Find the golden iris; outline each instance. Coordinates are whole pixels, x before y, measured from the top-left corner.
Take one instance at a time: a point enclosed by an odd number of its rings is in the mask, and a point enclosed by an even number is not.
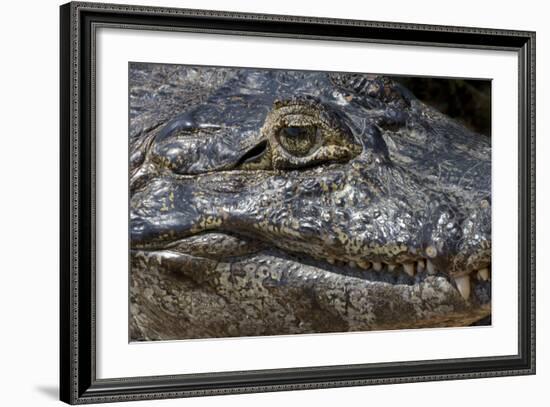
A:
[[[288,126],[290,127],[285,127],[279,130],[278,135],[278,139],[282,147],[291,154],[298,156],[304,156],[310,153],[312,149],[316,146],[318,138],[318,129],[314,126]]]

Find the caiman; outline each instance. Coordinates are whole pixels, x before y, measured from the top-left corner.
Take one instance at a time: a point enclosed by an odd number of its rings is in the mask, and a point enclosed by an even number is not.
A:
[[[130,63],[130,340],[158,340],[468,326],[491,315],[491,138],[476,133],[417,99],[394,78],[363,74],[255,69],[172,66]]]

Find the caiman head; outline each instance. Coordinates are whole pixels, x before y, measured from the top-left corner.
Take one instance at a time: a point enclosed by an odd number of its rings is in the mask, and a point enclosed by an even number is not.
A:
[[[132,269],[137,282],[131,298],[138,339],[174,339],[192,337],[231,336],[468,325],[490,314],[491,226],[491,186],[490,138],[476,134],[423,103],[392,79],[369,75],[240,69],[204,101],[191,106],[145,134],[131,146],[130,177],[130,233]],[[168,307],[159,296],[154,305],[166,311],[172,327],[165,332],[144,309],[152,309],[143,298],[154,297],[151,286],[160,284],[171,299]],[[155,282],[147,275],[160,274]],[[147,333],[147,324],[156,326]]]

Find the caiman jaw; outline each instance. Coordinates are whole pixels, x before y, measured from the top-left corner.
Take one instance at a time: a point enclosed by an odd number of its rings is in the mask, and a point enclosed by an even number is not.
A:
[[[335,257],[320,258],[313,258],[307,254],[298,252],[294,253],[290,252],[285,255],[288,261],[308,264],[312,267],[318,267],[320,272],[329,271],[333,273],[350,276],[374,282],[411,285],[420,283],[430,276],[438,276],[450,280],[463,298],[468,302],[473,288],[478,287],[482,290],[487,290],[483,283],[490,281],[490,263],[480,269],[462,273],[453,277],[448,276],[445,272],[439,271],[429,257],[421,257],[413,261],[401,262],[385,262],[374,259],[363,259],[355,261],[340,260]],[[246,258],[270,249],[269,243],[220,232],[210,231],[167,243],[162,246],[146,246],[134,245],[133,249],[149,252],[155,252],[162,256],[172,257],[182,255],[197,259],[211,260],[216,263],[223,262],[231,262],[239,258]],[[426,253],[435,257],[432,248],[428,246]]]

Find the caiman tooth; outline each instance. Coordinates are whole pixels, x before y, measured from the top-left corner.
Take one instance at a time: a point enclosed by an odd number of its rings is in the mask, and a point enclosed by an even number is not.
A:
[[[380,262],[373,262],[372,265],[373,265],[373,269],[376,271],[381,271],[382,269],[382,263]]]
[[[359,267],[366,270],[370,268],[371,267],[371,263],[367,261],[361,260],[360,259],[357,263]]]
[[[434,266],[431,260],[427,259],[426,264],[427,262],[427,273],[431,275],[436,274],[436,271]]]
[[[415,270],[414,263],[405,263],[403,266],[404,270],[410,277],[414,277],[415,273]]]
[[[425,271],[425,263],[423,259],[419,259],[417,263],[417,272],[420,273]]]
[[[350,267],[355,268],[357,267],[357,263],[355,261],[351,261],[348,263]]]
[[[388,271],[394,271],[396,267],[396,265],[394,264],[388,264]]]
[[[469,300],[468,299],[470,295],[470,276],[468,275],[462,275],[464,276],[457,277],[455,278],[455,282],[460,293],[465,300]]]
[[[336,259],[332,257],[328,257],[327,260],[330,264],[334,265],[336,263]]]
[[[488,268],[484,268],[479,270],[478,269],[477,275],[478,279],[484,281],[488,281],[489,279],[489,270]]]

